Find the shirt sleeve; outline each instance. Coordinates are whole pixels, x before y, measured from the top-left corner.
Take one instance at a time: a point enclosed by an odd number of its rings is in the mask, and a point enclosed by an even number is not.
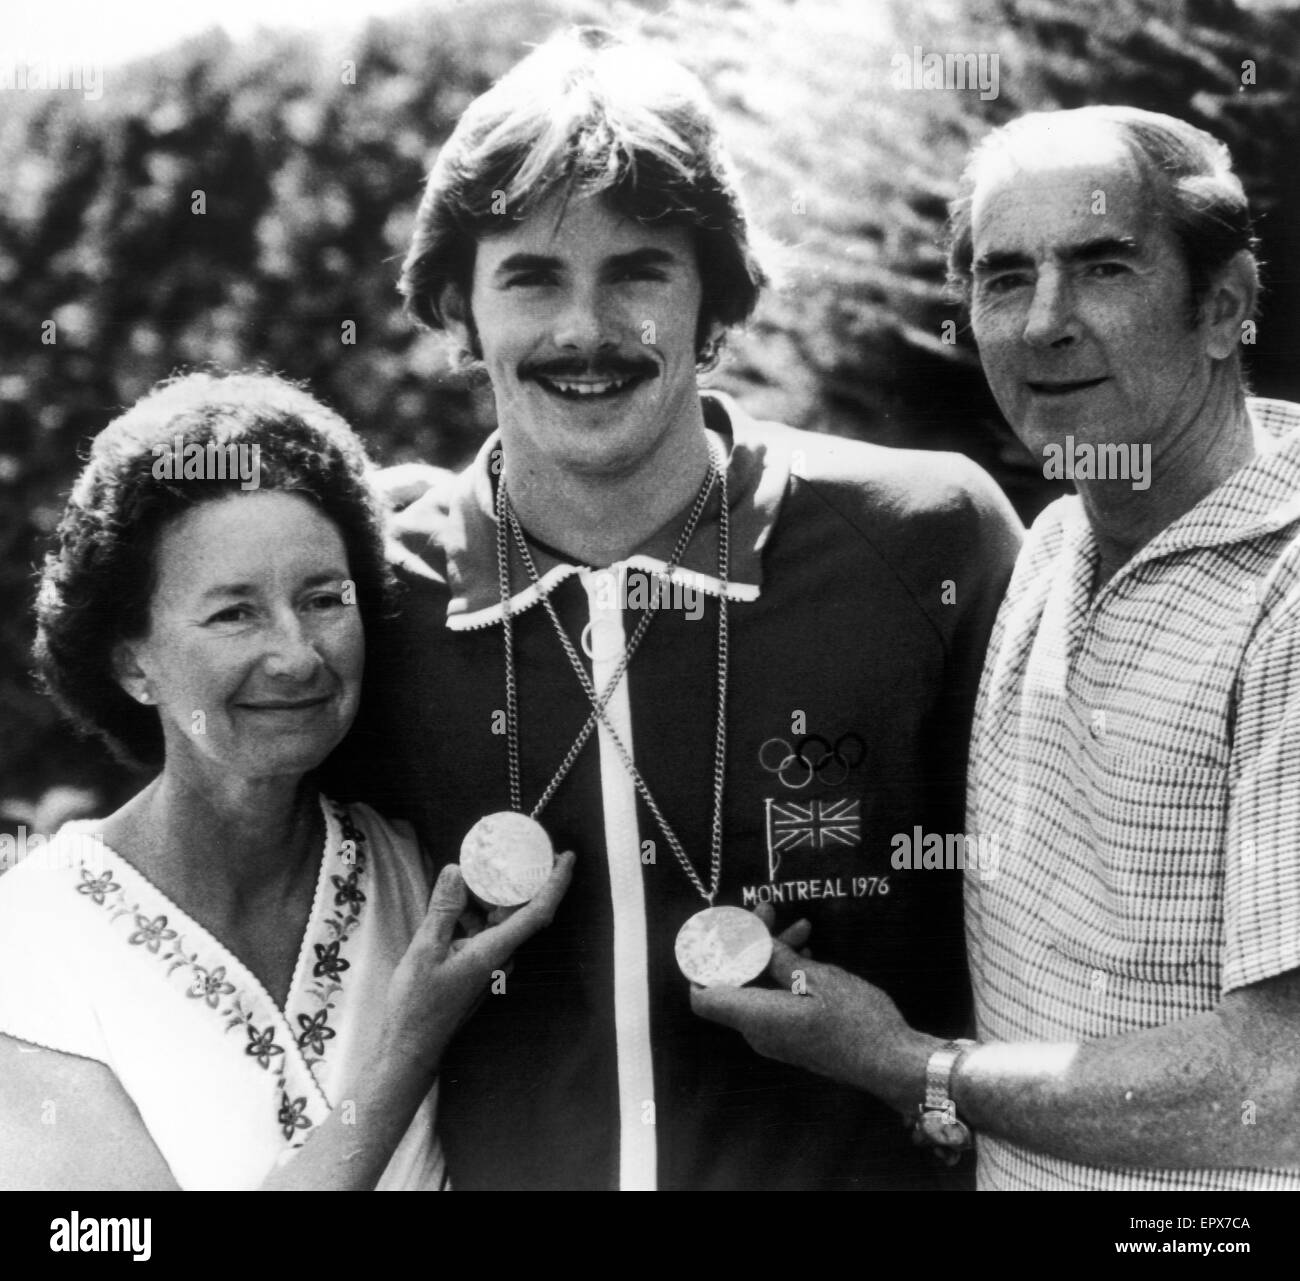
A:
[[[1239,680],[1237,719],[1231,765],[1227,848],[1225,862],[1225,929],[1221,986],[1224,993],[1300,967],[1300,601],[1295,601],[1275,625],[1266,629],[1250,649]]]
[[[22,864],[0,877],[0,1033],[34,1045],[111,1065],[111,1057],[95,1007],[94,992],[99,978],[85,948],[85,922],[76,921],[77,895],[64,870],[48,870],[34,863]]]

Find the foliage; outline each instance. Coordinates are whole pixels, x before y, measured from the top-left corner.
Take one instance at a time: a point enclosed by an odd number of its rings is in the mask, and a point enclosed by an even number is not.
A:
[[[1271,288],[1251,364],[1261,394],[1300,393],[1286,346],[1300,316],[1296,89],[1300,73],[1300,19],[1295,10],[1242,11],[1229,0],[851,0],[534,3],[530,0],[448,1],[403,18],[371,22],[346,43],[272,32],[241,46],[215,32],[106,75],[103,97],[5,94],[0,138],[0,604],[0,796],[35,796],[57,781],[88,781],[117,798],[128,781],[64,729],[26,676],[32,572],[88,438],[157,379],[184,365],[261,363],[308,381],[364,434],[381,461],[463,462],[492,421],[489,394],[452,376],[441,345],[402,319],[393,286],[428,160],[468,101],[561,22],[594,21],[638,30],[700,72],[720,107],[756,221],[778,242],[783,281],[712,378],[764,415],[893,444],[964,450],[992,470],[1027,518],[1053,493],[997,417],[959,312],[945,294],[941,238],[946,206],[970,143],[991,126],[1026,109],[1112,100],[1169,111],[1210,128],[1230,144],[1258,209]],[[914,50],[997,53],[999,94],[897,88],[894,59]],[[1242,85],[1244,59],[1257,63],[1256,83]],[[42,343],[42,325],[53,319],[58,341]],[[952,321],[960,341],[944,342],[944,321]]]

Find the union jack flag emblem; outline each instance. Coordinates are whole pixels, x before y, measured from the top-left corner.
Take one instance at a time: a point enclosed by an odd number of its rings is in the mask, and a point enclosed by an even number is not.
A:
[[[766,824],[770,879],[775,880],[783,853],[802,850],[824,850],[831,847],[852,848],[858,846],[861,840],[860,800],[814,800],[804,803],[778,801],[768,798],[766,802]]]

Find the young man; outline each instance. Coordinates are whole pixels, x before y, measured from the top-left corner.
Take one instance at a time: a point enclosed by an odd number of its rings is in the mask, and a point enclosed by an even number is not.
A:
[[[1049,466],[1068,456],[1080,493],[1048,507],[1033,528],[996,623],[981,690],[972,755],[969,823],[977,839],[998,838],[1003,854],[996,878],[967,874],[966,910],[980,1043],[954,1047],[912,1029],[883,993],[835,969],[801,962],[778,947],[777,977],[800,965],[811,1000],[776,991],[701,994],[699,1012],[741,1028],[760,1050],[876,1092],[946,1145],[977,1131],[981,1188],[1300,1188],[1300,845],[1296,844],[1300,736],[1300,406],[1244,396],[1239,346],[1252,321],[1258,281],[1247,202],[1222,144],[1180,120],[1122,107],[1029,116],[996,132],[974,157],[954,223],[951,266],[969,290],[973,325],[988,381],[1018,437]]]
[[[394,556],[407,590],[399,619],[370,647],[368,723],[351,745],[351,790],[413,823],[436,859],[451,860],[476,820],[500,810],[534,814],[557,847],[578,851],[574,884],[553,926],[467,1024],[441,1076],[440,1125],[455,1187],[783,1188],[944,1186],[947,1177],[879,1103],[829,1082],[811,1091],[800,1074],[756,1058],[728,1033],[695,1020],[674,944],[683,923],[708,905],[765,908],[778,927],[808,915],[822,954],[885,986],[920,1025],[950,1035],[961,1028],[967,1001],[955,872],[891,867],[895,834],[960,826],[966,745],[980,658],[1019,540],[1019,524],[991,480],[961,457],[887,450],[752,421],[735,403],[696,386],[728,328],[750,315],[764,280],[702,90],[679,66],[587,31],[545,45],[468,108],[430,177],[401,282],[413,314],[448,333],[491,379],[500,427],[467,471],[427,494],[397,518]]]

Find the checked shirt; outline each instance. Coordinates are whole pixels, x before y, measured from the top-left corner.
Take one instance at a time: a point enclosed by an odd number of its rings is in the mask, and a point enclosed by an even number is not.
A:
[[[1117,1036],[1213,1010],[1227,992],[1300,967],[1300,405],[1250,400],[1259,456],[1160,533],[1092,596],[1098,550],[1078,497],[1061,498],[1041,515],[1025,544],[993,632],[982,678],[968,784],[969,828],[996,840],[1003,855],[995,866],[966,876],[967,932],[980,1040],[1075,1041]],[[1300,1188],[1300,1170],[1125,1170],[1084,1167],[981,1136],[978,1173],[981,1188]],[[1242,1099],[1242,1123],[1279,1124],[1278,1119],[1252,1115],[1250,1099]]]

